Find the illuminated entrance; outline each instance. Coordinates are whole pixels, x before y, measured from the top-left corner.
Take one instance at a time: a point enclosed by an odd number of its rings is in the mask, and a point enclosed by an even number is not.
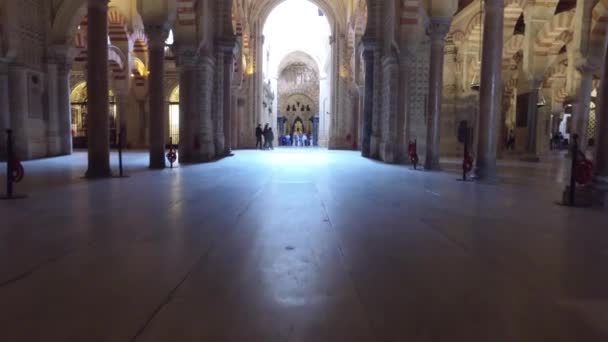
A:
[[[74,148],[87,148],[87,106],[88,106],[86,82],[82,82],[75,86],[72,91],[70,97],[72,117],[71,124],[71,132]],[[117,147],[118,143],[117,114],[116,97],[111,89],[109,92],[109,118],[110,140],[109,142],[111,147]]]
[[[170,95],[169,100],[169,119],[168,136],[172,144],[179,144],[179,119],[180,115],[179,102],[179,86],[176,86]]]

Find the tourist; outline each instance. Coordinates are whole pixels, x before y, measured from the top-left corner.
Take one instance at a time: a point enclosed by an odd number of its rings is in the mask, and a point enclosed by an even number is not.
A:
[[[514,150],[515,148],[515,136],[513,130],[510,130],[508,136],[507,140],[506,145],[507,150]]]
[[[261,125],[262,124],[258,124],[255,131],[256,143],[256,149],[260,148],[258,149],[262,150],[263,149],[263,145],[262,141],[263,131]]]
[[[303,146],[308,146],[308,138],[306,133],[305,132],[302,136]]]
[[[265,131],[264,135],[265,141],[264,149],[268,149],[273,150],[273,146],[274,134],[271,127],[268,127]]]
[[[268,142],[267,139],[267,133],[269,129],[269,125],[267,122],[267,125],[266,123],[262,132],[262,136],[264,137],[263,150],[267,149]]]

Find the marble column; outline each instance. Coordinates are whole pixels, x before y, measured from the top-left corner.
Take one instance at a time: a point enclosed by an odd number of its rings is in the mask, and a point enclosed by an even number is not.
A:
[[[197,111],[198,119],[198,127],[196,127],[195,142],[195,148],[197,156],[197,161],[202,162],[207,162],[215,159],[216,155],[215,142],[214,135],[215,135],[213,118],[214,88],[214,75],[215,65],[214,60],[210,54],[203,52],[200,56],[200,60],[197,66],[197,87],[198,107]]]
[[[592,87],[593,75],[593,70],[585,66],[581,67],[581,77],[579,91],[578,91],[576,104],[574,104],[573,113],[573,132],[579,135],[579,149],[584,152],[587,148],[589,138],[587,133],[588,129]]]
[[[70,75],[71,65],[67,59],[59,63],[58,62],[57,77],[57,96],[58,116],[60,139],[60,154],[71,154],[73,150],[72,141],[72,118],[70,98]]]
[[[179,108],[180,112],[179,117],[179,130],[180,134],[179,153],[178,155],[180,163],[190,163],[195,161],[194,158],[195,140],[193,132],[193,128],[198,126],[198,96],[196,84],[197,79],[196,54],[196,48],[190,48],[180,52],[178,56],[179,80]]]
[[[375,55],[374,49],[370,47],[365,47],[362,53],[364,68],[363,112],[362,139],[361,145],[362,155],[368,158],[372,156],[371,144],[373,125],[373,112],[374,72],[374,67],[375,63],[374,59]]]
[[[538,117],[538,109],[537,105],[539,100],[539,93],[541,85],[541,81],[533,80],[530,85],[530,91],[528,99],[527,122],[527,136],[526,155],[522,159],[525,161],[538,162],[539,160],[537,153],[537,139]]]
[[[231,46],[225,54],[223,66],[224,79],[223,104],[223,114],[224,148],[224,155],[229,156],[232,152],[232,85],[234,64],[232,46]]]
[[[451,18],[447,17],[432,17],[430,20],[429,31],[431,42],[429,79],[428,108],[428,117],[426,153],[424,166],[426,170],[440,170],[440,134],[442,101],[443,79],[444,58],[445,38],[450,28]]]
[[[149,167],[152,169],[162,169],[166,167],[165,160],[165,132],[166,128],[165,111],[164,72],[164,67],[165,41],[167,38],[168,30],[164,24],[157,24],[153,25],[146,25],[145,29],[149,39],[149,63],[150,67],[149,84],[149,92],[148,96],[149,100],[149,154],[150,162]]]
[[[47,134],[47,156],[55,156],[60,154],[60,138],[58,114],[58,87],[57,72],[58,67],[56,59],[51,56],[46,66],[47,76]]]
[[[502,67],[504,9],[504,2],[500,0],[485,0],[485,16],[483,34],[483,44],[480,79],[479,132],[477,151],[476,177],[480,180],[491,182],[497,181],[497,169],[496,165],[499,121],[502,102],[502,81],[501,77]]]
[[[86,178],[111,177],[110,165],[109,126],[109,94],[108,71],[108,31],[107,22],[108,0],[88,0],[88,56],[87,79],[88,114],[87,121],[88,167]]]
[[[232,139],[231,146],[235,148],[239,148],[239,119],[238,98],[236,94],[238,93],[238,88],[232,88],[232,100],[231,108],[232,118],[231,122],[232,126],[231,128],[232,132],[231,135]]]
[[[596,112],[596,117],[599,121],[596,131],[597,133],[595,157],[596,171],[596,176],[598,180],[608,185],[608,62],[604,67],[602,78],[602,82],[598,96],[599,102]]]
[[[0,61],[0,160],[6,160],[7,153],[6,148],[6,137],[5,133],[6,129],[10,128],[9,104],[8,85],[8,69],[6,64]]]

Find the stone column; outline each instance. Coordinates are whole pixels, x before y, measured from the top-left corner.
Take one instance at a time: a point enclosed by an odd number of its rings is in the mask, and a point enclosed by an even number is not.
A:
[[[590,107],[593,75],[593,70],[585,66],[581,67],[581,79],[576,104],[574,104],[573,113],[573,132],[579,135],[579,149],[584,152],[587,148],[589,138],[587,133],[588,129]]]
[[[363,102],[363,114],[362,137],[362,141],[361,148],[363,156],[369,158],[372,156],[371,142],[373,126],[373,106],[374,78],[374,67],[375,63],[374,58],[375,53],[373,47],[365,47],[362,53],[364,68],[364,79]]]
[[[199,118],[197,130],[195,137],[195,149],[197,153],[197,161],[202,162],[212,161],[216,155],[214,135],[213,111],[214,77],[214,71],[215,67],[214,60],[208,53],[203,53],[200,57],[200,62],[197,66],[197,77],[198,105],[197,114]]]
[[[150,162],[149,167],[152,169],[162,169],[166,167],[165,160],[165,103],[164,80],[164,66],[165,40],[167,39],[168,31],[164,24],[157,24],[153,25],[146,25],[146,30],[149,40],[149,63],[150,67],[149,84],[149,110],[150,114],[149,129],[149,148]]]
[[[445,38],[450,28],[451,18],[447,17],[432,17],[430,20],[429,33],[431,40],[430,65],[429,76],[428,115],[427,138],[425,162],[424,169],[431,170],[440,170],[440,164],[439,160],[440,154],[440,138],[441,116],[443,81],[444,56]]]
[[[70,76],[71,64],[67,59],[59,63],[58,62],[57,77],[57,96],[58,116],[60,140],[60,154],[71,154],[73,150],[72,145],[72,118],[70,98]]]
[[[598,94],[599,104],[596,111],[596,116],[599,121],[599,125],[597,126],[596,153],[595,157],[596,171],[596,178],[603,183],[608,184],[608,62],[604,67],[602,78],[602,83],[600,89],[600,93]]]
[[[178,58],[179,78],[179,108],[180,112],[179,117],[180,122],[179,129],[180,133],[179,154],[179,163],[190,163],[195,161],[194,156],[195,142],[193,132],[193,128],[198,126],[198,101],[197,103],[198,96],[196,84],[197,79],[196,54],[196,48],[191,48],[180,51]]]
[[[504,10],[504,2],[500,0],[485,0],[485,16],[483,34],[483,44],[480,79],[479,132],[477,155],[476,175],[478,179],[491,182],[496,181],[497,177],[497,169],[496,165],[498,134],[498,129],[502,100],[502,82],[501,78],[502,66],[503,34]]]
[[[216,156],[215,154],[214,158],[224,157],[226,143],[225,139],[224,113],[224,91],[225,77],[224,68],[225,54],[221,51],[221,47],[218,47],[215,60],[216,62],[212,78],[213,85],[212,92],[212,99],[211,110],[213,125],[213,134]]]
[[[537,138],[538,116],[538,109],[537,105],[539,100],[539,93],[541,85],[541,82],[537,80],[533,80],[530,85],[530,91],[528,99],[527,122],[527,138],[526,155],[522,159],[525,161],[538,162],[539,160],[537,153]]]
[[[47,63],[46,67],[47,71],[47,148],[47,156],[55,156],[60,154],[60,138],[58,114],[58,66],[55,58],[51,57]]]
[[[108,0],[88,0],[88,57],[87,80],[88,113],[87,122],[88,166],[86,177],[90,178],[111,177],[110,165],[109,128],[109,95],[108,72],[108,31],[107,22]]]
[[[236,94],[238,93],[238,89],[233,87],[232,103],[231,107],[232,119],[232,134],[231,132],[232,140],[232,147],[237,148],[239,147],[239,123],[240,117],[238,103],[238,98]]]
[[[6,160],[7,153],[6,148],[6,137],[5,133],[6,129],[10,128],[9,104],[8,85],[8,73],[7,66],[4,62],[0,62],[0,160]]]
[[[223,70],[224,76],[223,107],[223,113],[224,149],[224,155],[229,156],[232,152],[232,100],[232,86],[234,62],[232,46],[229,46],[224,57]]]

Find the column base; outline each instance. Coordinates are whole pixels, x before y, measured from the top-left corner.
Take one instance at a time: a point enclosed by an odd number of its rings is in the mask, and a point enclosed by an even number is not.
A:
[[[561,204],[567,206],[589,208],[593,207],[608,211],[608,185],[592,184],[585,186],[577,186],[575,189],[575,198],[574,203],[571,203],[570,198],[570,186],[566,186],[562,194],[562,199]]]
[[[540,158],[535,154],[526,154],[520,158],[521,161],[528,162],[540,162]]]
[[[94,179],[111,178],[112,176],[111,170],[109,169],[98,170],[94,169],[88,169],[85,174],[85,178],[90,179]]]
[[[440,164],[438,160],[426,160],[424,165],[424,169],[427,171],[442,171]]]
[[[490,173],[484,172],[484,170],[477,168],[476,168],[473,173],[470,177],[473,180],[480,183],[491,184],[497,184],[500,182],[496,173]]]

